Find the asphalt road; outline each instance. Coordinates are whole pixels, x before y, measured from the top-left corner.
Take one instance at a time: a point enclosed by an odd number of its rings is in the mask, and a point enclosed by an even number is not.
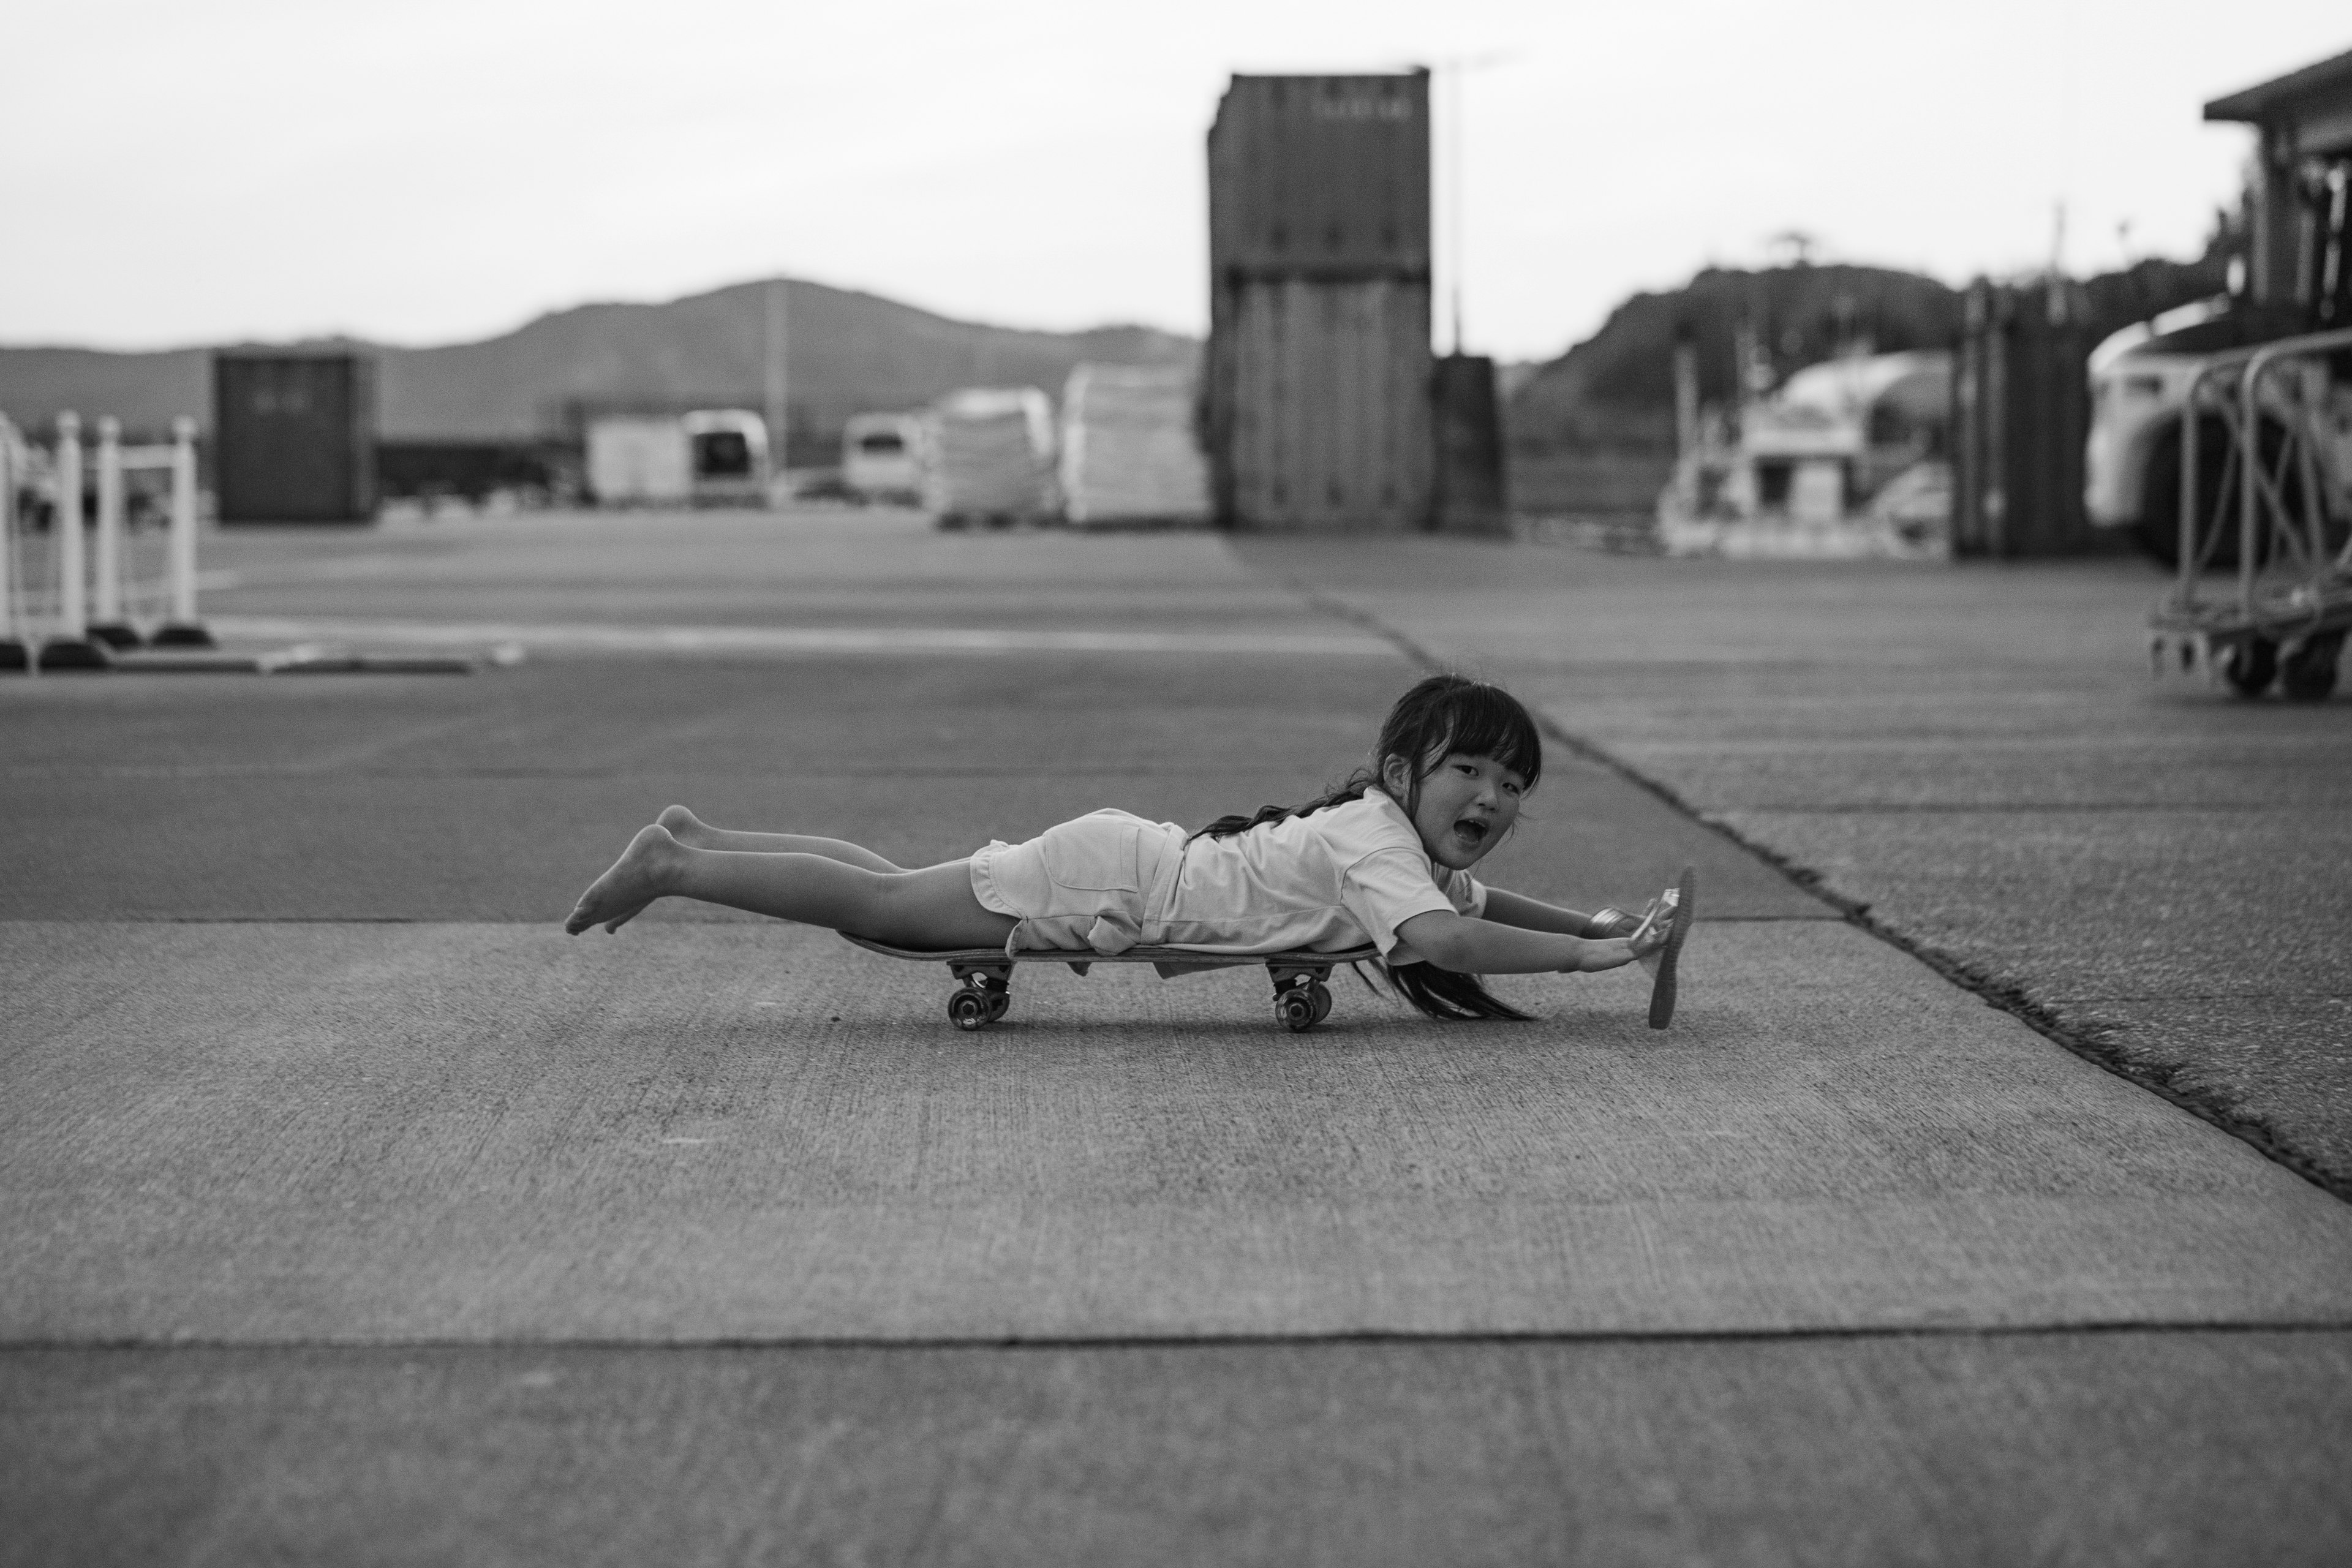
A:
[[[1654,710],[1664,743],[1712,756],[1697,720],[1728,669],[1681,656],[1742,622],[1723,585],[1549,551],[1410,542],[1290,552],[1191,535],[934,535],[899,514],[524,519],[210,542],[208,613],[252,636],[525,644],[524,662],[467,677],[95,677],[0,685],[0,1561],[812,1562],[2333,1562],[2352,1546],[2352,1212],[2316,1185],[1956,985],[1616,767]],[[1390,699],[1420,672],[1381,626],[1489,659],[1606,755],[1556,749],[1522,832],[1487,862],[1496,882],[1578,903],[1634,900],[1695,862],[1707,897],[1674,1030],[1647,1031],[1638,974],[1508,982],[1536,1024],[1439,1026],[1351,986],[1318,1031],[1280,1032],[1253,974],[1021,973],[1010,1018],[968,1037],[940,1016],[946,976],[779,923],[664,906],[613,937],[564,938],[554,922],[633,828],[674,798],[724,824],[833,833],[923,861],[1109,803],[1183,822],[1309,792],[1352,763]],[[1664,673],[1530,656],[1696,595]],[[1927,870],[1856,836],[1852,864],[1952,920]],[[1956,574],[1904,594],[1882,633],[1928,627]],[[1377,626],[1328,613],[1284,584],[1310,563]],[[1877,723],[1932,742],[1933,703],[1887,701]],[[2073,883],[2024,872],[2043,907],[2095,919]],[[1965,793],[1970,773],[1913,764],[1914,787]],[[1995,681],[1968,722],[2008,723]],[[1803,728],[1771,765],[1809,773]]]

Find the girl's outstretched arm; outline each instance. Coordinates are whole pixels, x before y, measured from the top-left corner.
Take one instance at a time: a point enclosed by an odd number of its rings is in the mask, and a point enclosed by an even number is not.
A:
[[[1483,919],[1491,922],[1528,931],[1550,932],[1580,937],[1606,934],[1593,930],[1592,916],[1497,888],[1488,887]]]
[[[1589,939],[1572,934],[1530,930],[1434,910],[1410,917],[1397,927],[1398,935],[1436,967],[1458,973],[1480,974],[1565,972],[1599,972],[1632,963],[1664,944],[1665,930],[1655,926],[1637,938]]]

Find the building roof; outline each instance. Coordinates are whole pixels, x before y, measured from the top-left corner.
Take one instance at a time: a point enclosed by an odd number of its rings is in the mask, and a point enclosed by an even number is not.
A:
[[[2203,120],[2250,123],[2339,121],[2352,111],[2352,50],[2205,103]]]

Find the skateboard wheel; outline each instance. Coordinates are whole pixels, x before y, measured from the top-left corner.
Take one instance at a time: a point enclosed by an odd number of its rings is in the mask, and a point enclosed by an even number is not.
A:
[[[1009,991],[992,991],[990,994],[986,1022],[992,1023],[1003,1017],[1009,1010],[1010,1003]]]
[[[1319,1023],[1328,1016],[1332,1005],[1332,997],[1328,986],[1317,980],[1308,986],[1313,1005],[1312,1023]]]
[[[952,993],[947,1004],[948,1016],[957,1028],[969,1032],[982,1028],[1000,1016],[987,994],[978,988],[965,987]]]
[[[2293,701],[2323,701],[2334,692],[2337,683],[2337,664],[2344,637],[2340,634],[2311,637],[2280,661],[2279,684],[2283,695]]]
[[[1313,1026],[1318,1017],[1309,986],[1300,985],[1284,991],[1276,997],[1275,1005],[1277,1019],[1292,1032],[1302,1032]]]
[[[2278,645],[2265,639],[2253,638],[2227,647],[2221,655],[2220,668],[2226,681],[2240,697],[2258,698],[2271,686],[2279,670]]]

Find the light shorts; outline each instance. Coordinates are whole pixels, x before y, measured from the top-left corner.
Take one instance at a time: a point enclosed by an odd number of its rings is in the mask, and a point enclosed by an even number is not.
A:
[[[1147,922],[1155,918],[1154,895],[1162,902],[1181,858],[1185,831],[1175,824],[1155,823],[1118,809],[1103,809],[1049,828],[1041,836],[1016,846],[994,840],[970,858],[972,891],[983,907],[1020,921],[1006,948],[1062,950],[1114,955],[1139,943]]]

